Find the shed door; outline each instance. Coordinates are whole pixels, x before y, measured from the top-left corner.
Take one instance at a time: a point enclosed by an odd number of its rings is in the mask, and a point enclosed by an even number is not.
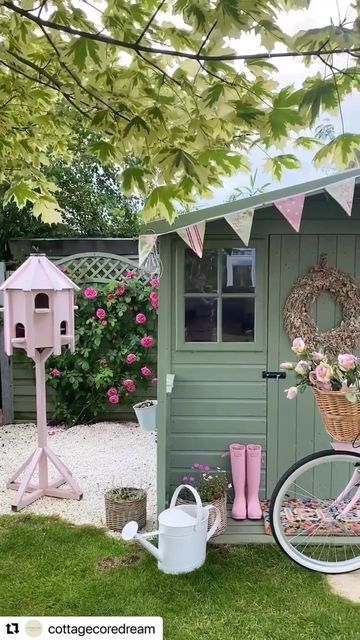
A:
[[[203,258],[199,259],[181,240],[176,243],[173,296],[173,308],[176,313],[175,329],[172,333],[171,371],[175,374],[175,383],[170,402],[169,441],[167,461],[170,491],[176,486],[194,462],[216,467],[229,465],[229,458],[223,456],[230,443],[260,443],[266,452],[267,407],[266,385],[261,372],[266,368],[267,346],[267,273],[268,267],[267,238],[252,241],[250,247],[245,249],[235,238],[213,239],[206,240]],[[265,473],[262,474],[262,490],[265,494]]]
[[[329,234],[309,235],[292,234],[270,236],[269,259],[268,355],[268,369],[278,370],[280,362],[294,359],[290,346],[290,341],[283,328],[282,313],[286,299],[297,278],[318,262],[321,254],[327,253],[328,263],[358,278],[360,274],[360,237],[353,235],[341,235]],[[309,389],[296,401],[287,400],[284,390],[293,384],[293,377],[288,374],[287,380],[268,380],[268,414],[267,437],[268,446],[267,465],[267,490],[269,495],[282,473],[298,459],[314,451],[329,448],[329,437],[325,434],[320,416]],[[341,310],[329,294],[323,293],[314,305],[313,313],[318,327],[324,331],[333,327],[341,320]],[[320,476],[315,479],[316,483],[326,484],[329,479]]]

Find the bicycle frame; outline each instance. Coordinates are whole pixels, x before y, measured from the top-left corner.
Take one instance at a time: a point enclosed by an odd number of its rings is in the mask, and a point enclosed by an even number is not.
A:
[[[348,483],[344,489],[335,500],[335,504],[339,503],[348,495],[352,488],[357,486],[358,488],[352,499],[338,515],[338,517],[346,515],[360,500],[360,467],[355,469],[355,470],[351,478]],[[359,453],[359,447],[354,447],[352,444],[348,443],[331,442],[332,448],[336,451],[344,451],[352,453]]]

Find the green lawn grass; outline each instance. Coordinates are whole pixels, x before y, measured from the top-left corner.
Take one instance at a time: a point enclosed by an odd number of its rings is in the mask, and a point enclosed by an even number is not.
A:
[[[161,615],[164,619],[166,640],[360,640],[360,607],[331,595],[323,577],[297,567],[271,545],[210,548],[206,564],[196,572],[181,576],[166,576],[157,570],[155,560],[135,545],[128,546],[98,529],[71,525],[58,519],[19,515],[0,517],[0,614],[32,616],[53,615]],[[139,555],[138,562],[132,565],[130,555]],[[108,565],[118,562],[117,566],[109,570]]]

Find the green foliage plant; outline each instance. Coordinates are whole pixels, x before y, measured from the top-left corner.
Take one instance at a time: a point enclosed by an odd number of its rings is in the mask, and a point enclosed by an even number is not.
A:
[[[152,279],[146,283],[138,277],[136,271],[128,270],[123,281],[94,287],[83,287],[77,297],[77,307],[75,320],[76,332],[76,349],[73,354],[66,348],[61,356],[53,357],[49,360],[48,382],[55,391],[57,400],[53,419],[70,424],[92,421],[112,407],[116,407],[120,404],[132,404],[136,402],[135,395],[137,391],[149,389],[156,381],[154,346],[155,342],[158,301],[158,279]]]

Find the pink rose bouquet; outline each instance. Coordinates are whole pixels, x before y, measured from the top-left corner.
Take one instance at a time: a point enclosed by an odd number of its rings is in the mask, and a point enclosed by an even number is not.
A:
[[[288,399],[293,399],[297,397],[298,393],[304,392],[307,386],[323,391],[339,392],[340,391],[345,392],[347,399],[351,402],[355,402],[360,399],[360,361],[355,355],[348,353],[338,355],[337,358],[331,358],[318,351],[313,351],[308,348],[301,337],[293,339],[292,348],[293,352],[296,353],[299,359],[297,363],[287,362],[283,362],[280,366],[281,369],[291,372],[295,375],[295,380],[296,384],[285,390]]]

